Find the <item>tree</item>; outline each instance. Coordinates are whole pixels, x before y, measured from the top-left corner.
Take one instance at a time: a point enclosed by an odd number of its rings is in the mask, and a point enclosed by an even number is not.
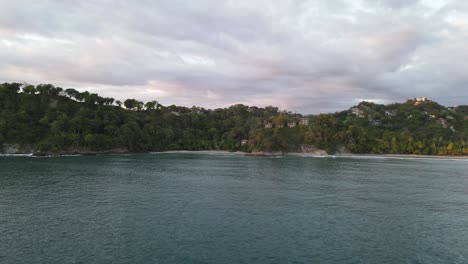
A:
[[[91,106],[96,104],[99,98],[99,96],[95,93],[88,93],[84,98],[85,103],[89,105],[91,105]]]
[[[53,87],[54,89],[54,86],[50,84],[41,84],[37,86],[36,85],[36,90],[42,95],[50,95],[50,92]]]
[[[124,101],[124,105],[127,109],[134,110],[140,110],[142,109],[144,105],[143,102],[138,101],[134,99],[128,99]]]
[[[32,85],[26,85],[28,86],[24,86],[23,89],[23,93],[27,94],[32,95],[36,94],[36,90],[34,86]]]
[[[152,110],[156,109],[158,105],[159,105],[157,101],[149,101],[151,102],[147,102],[145,105],[145,108],[148,110]]]
[[[78,101],[82,101],[80,100],[78,100],[80,94],[81,93],[76,90],[71,88],[69,88],[64,91],[64,92],[69,98],[74,99]]]

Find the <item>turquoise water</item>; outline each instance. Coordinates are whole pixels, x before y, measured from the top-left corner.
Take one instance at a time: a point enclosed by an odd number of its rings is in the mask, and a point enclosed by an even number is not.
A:
[[[109,156],[41,158],[19,157],[0,157],[0,263],[248,263],[468,263],[468,161],[335,158],[305,158],[301,157],[261,158],[237,156],[176,154],[142,154]]]

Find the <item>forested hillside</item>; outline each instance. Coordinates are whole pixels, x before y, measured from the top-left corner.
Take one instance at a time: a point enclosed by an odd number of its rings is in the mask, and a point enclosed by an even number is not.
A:
[[[330,153],[349,151],[353,153],[425,154],[430,155],[468,155],[468,105],[448,108],[429,100],[418,102],[411,100],[401,104],[381,105],[364,102],[348,110],[336,113],[304,116],[279,110],[275,107],[264,108],[235,105],[228,108],[210,110],[198,107],[164,106],[155,101],[145,102],[129,99],[122,102],[92,93],[60,88],[49,84],[33,86],[16,83],[0,84],[0,146],[19,145],[34,152],[53,153],[77,153],[85,151],[106,151],[115,150],[135,152],[175,150],[275,151],[294,152],[316,148],[323,149]]]

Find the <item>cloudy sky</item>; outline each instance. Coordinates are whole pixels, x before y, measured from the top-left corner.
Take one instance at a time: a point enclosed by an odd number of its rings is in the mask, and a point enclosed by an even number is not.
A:
[[[303,113],[328,112],[347,108],[362,100],[371,100],[381,103],[395,102],[418,96],[425,96],[447,105],[468,104],[468,2],[464,0],[290,0],[273,1],[253,0],[160,0],[156,1],[112,0],[48,0],[0,0],[0,82],[51,83],[65,88],[72,87],[122,99],[156,100],[164,104],[195,105],[211,108],[239,103],[262,106],[269,105]]]

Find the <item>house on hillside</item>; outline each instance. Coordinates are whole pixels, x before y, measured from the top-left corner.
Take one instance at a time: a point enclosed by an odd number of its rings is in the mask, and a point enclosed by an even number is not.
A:
[[[241,139],[241,146],[244,146],[248,144],[248,140],[247,139],[243,139],[242,141]]]
[[[360,110],[358,107],[354,107],[350,109],[351,113],[352,114],[356,116],[361,118],[364,117],[364,111]]]
[[[372,126],[380,126],[382,124],[381,120],[377,120],[371,119],[370,122]]]
[[[439,118],[436,122],[442,126],[443,128],[447,128],[447,124],[445,119],[441,118]]]
[[[287,126],[288,124],[288,128],[293,128],[297,125],[296,121],[291,121],[289,122],[288,122]]]
[[[298,123],[302,126],[308,126],[309,124],[309,119],[307,118],[301,118],[300,122]]]
[[[272,128],[273,126],[271,122],[267,122],[264,127],[267,128]]]
[[[385,116],[389,117],[393,117],[396,116],[396,113],[392,111],[387,110],[386,112],[385,110]]]

